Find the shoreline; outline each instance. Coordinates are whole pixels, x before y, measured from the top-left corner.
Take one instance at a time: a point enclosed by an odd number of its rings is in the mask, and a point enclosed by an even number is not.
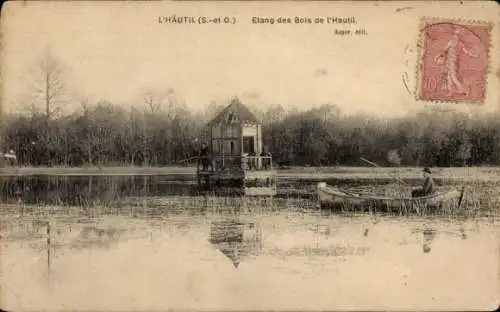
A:
[[[196,167],[181,167],[177,166],[165,167],[110,167],[10,167],[0,168],[0,177],[25,176],[47,175],[52,176],[154,176],[168,177],[180,181],[195,180],[196,172]],[[421,178],[421,168],[409,167],[381,167],[377,168],[365,167],[293,167],[285,169],[276,169],[277,173],[278,179],[289,180],[312,180],[329,179],[352,180],[394,180],[393,176],[405,180],[407,179],[412,180]],[[433,176],[439,180],[461,180],[496,181],[500,181],[500,167],[451,167],[449,168],[433,168]]]

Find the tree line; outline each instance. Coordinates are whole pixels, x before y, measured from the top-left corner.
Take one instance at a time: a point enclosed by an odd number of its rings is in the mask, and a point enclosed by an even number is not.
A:
[[[32,97],[21,101],[26,112],[0,115],[0,151],[14,150],[20,165],[31,166],[138,165],[161,166],[177,164],[181,161],[197,155],[205,128],[204,124],[214,117],[224,106],[215,102],[208,104],[202,112],[191,111],[173,90],[146,92],[139,105],[127,107],[105,101],[91,104],[84,100],[75,111],[64,112],[61,108],[70,106],[73,97],[68,96],[64,66],[51,52],[49,48],[41,57],[27,76],[31,86],[26,90]],[[266,109],[254,112],[262,123],[264,143],[276,163],[281,165],[310,166],[360,165],[360,157],[368,158],[384,166],[431,166],[500,165],[500,111],[488,114],[466,114],[436,106],[422,109],[419,113],[397,118],[379,118],[362,114],[346,115],[335,105],[324,105],[301,112],[278,105],[269,105]]]
[[[442,110],[437,107],[423,110],[416,114],[395,118],[380,118],[361,114],[345,116],[335,105],[325,105],[300,112],[275,105],[256,113],[262,122],[264,143],[276,163],[281,165],[306,166],[361,165],[360,157],[365,157],[384,166],[431,166],[500,165],[500,114],[474,115]],[[161,104],[151,95],[145,97],[143,108],[125,107],[104,101],[91,105],[82,101],[79,111],[56,116],[38,112],[4,115],[1,131],[4,149],[14,149],[20,165],[31,166],[73,166],[96,165],[108,166],[139,165],[159,166],[174,165],[183,160],[197,155],[204,126],[224,106],[211,103],[203,112],[191,112],[183,102],[170,99]]]

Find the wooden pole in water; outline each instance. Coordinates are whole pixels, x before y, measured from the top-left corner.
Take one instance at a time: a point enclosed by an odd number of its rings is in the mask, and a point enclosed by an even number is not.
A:
[[[50,221],[47,221],[47,230],[46,228],[47,236],[47,274],[49,282],[50,282],[50,275],[51,257],[51,240],[50,236],[51,234]]]
[[[459,200],[457,206],[457,211],[458,213],[462,205],[463,199],[465,192],[466,188],[467,187],[463,186],[460,194]]]

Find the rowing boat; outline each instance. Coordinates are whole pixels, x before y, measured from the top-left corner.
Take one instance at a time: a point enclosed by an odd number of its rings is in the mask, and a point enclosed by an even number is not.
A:
[[[335,206],[345,208],[356,208],[361,207],[363,210],[382,207],[391,211],[398,211],[412,209],[418,210],[422,208],[439,208],[446,204],[455,203],[459,202],[462,196],[462,192],[455,188],[439,190],[433,194],[428,196],[415,198],[409,197],[394,197],[355,193],[346,191],[339,188],[330,186],[323,182],[317,184],[316,192],[320,207],[331,206]]]

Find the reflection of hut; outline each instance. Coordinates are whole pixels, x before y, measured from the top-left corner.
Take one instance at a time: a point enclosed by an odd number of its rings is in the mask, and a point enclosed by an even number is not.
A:
[[[198,186],[202,189],[218,189],[237,188],[247,195],[257,195],[272,196],[276,194],[276,173],[272,167],[272,156],[263,148],[262,127],[253,113],[235,97],[229,105],[207,124],[207,145],[202,151],[201,160],[197,170]]]
[[[233,265],[237,268],[242,260],[257,254],[261,247],[262,235],[261,228],[253,223],[245,223],[234,221],[221,221],[217,222],[213,222],[210,229],[210,242],[223,254],[232,261]]]

